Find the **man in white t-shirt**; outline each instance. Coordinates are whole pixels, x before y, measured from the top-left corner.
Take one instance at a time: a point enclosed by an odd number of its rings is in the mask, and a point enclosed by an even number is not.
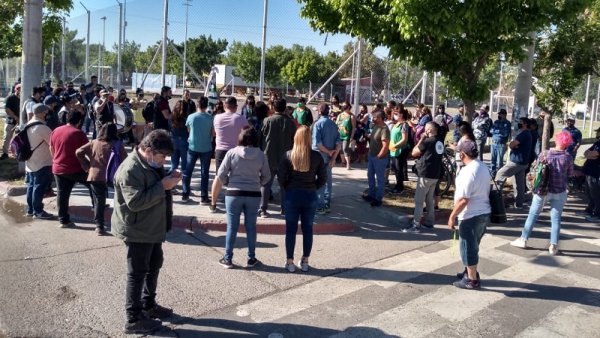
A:
[[[489,201],[491,175],[486,165],[477,159],[478,155],[477,145],[470,140],[462,141],[456,149],[464,165],[459,173],[455,183],[454,208],[451,213],[448,222],[448,228],[454,231],[458,219],[460,242],[460,252],[465,271],[457,275],[461,281],[454,282],[454,286],[465,289],[479,289],[481,285],[477,267],[479,259],[479,244],[486,230],[486,227],[490,220],[491,208]]]

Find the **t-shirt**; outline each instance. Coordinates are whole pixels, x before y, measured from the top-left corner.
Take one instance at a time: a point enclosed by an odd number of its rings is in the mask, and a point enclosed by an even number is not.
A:
[[[169,130],[169,123],[168,119],[165,118],[162,112],[164,110],[168,110],[170,114],[171,110],[169,105],[169,101],[165,98],[161,97],[158,102],[158,106],[157,104],[158,109],[155,111],[153,123],[153,127],[154,129],[158,129]]]
[[[309,127],[312,125],[313,121],[312,115],[311,111],[306,108],[302,109],[301,108],[297,108],[292,112],[292,117],[296,120],[299,125],[305,125]]]
[[[185,126],[190,130],[188,141],[189,143],[189,150],[202,153],[212,151],[212,136],[211,131],[213,128],[214,117],[210,114],[206,112],[197,112],[188,116]]]
[[[572,142],[567,149],[567,152],[571,154],[575,159],[576,155],[576,154],[574,150],[576,145],[580,143],[581,143],[582,138],[582,134],[578,128],[574,127],[572,128],[566,127],[562,130],[569,132],[572,138]]]
[[[518,147],[514,149],[511,149],[510,157],[510,161],[517,164],[524,165],[529,164],[529,160],[531,155],[531,145],[532,141],[531,138],[531,134],[528,130],[524,130],[517,135],[515,139],[520,142],[519,143]]]
[[[27,134],[32,150],[34,150],[29,160],[25,161],[25,166],[26,172],[36,172],[45,167],[52,165],[52,156],[50,153],[49,148],[51,133],[52,132],[50,128],[44,124],[38,124],[27,129]],[[28,125],[37,122],[44,122],[33,117],[27,124]]]
[[[238,137],[243,127],[249,125],[245,117],[234,112],[223,112],[225,113],[217,114],[214,118],[214,127],[216,135],[216,145],[215,149],[220,150],[228,150],[237,146]]]
[[[458,215],[458,220],[465,220],[479,215],[490,214],[491,210],[489,199],[491,176],[487,167],[478,160],[474,160],[461,169],[455,181],[455,186],[454,203],[456,204],[459,199],[466,198],[469,200],[466,206]]]
[[[378,155],[383,145],[383,140],[390,140],[390,132],[387,125],[380,126],[376,125],[373,125],[371,136],[369,142],[369,155],[374,157]]]
[[[583,171],[586,175],[597,178],[600,178],[600,158],[596,159],[586,159],[586,160],[583,166]],[[595,151],[600,152],[600,140],[598,140],[587,150],[591,151]]]
[[[390,147],[389,145],[390,152],[390,156],[395,157],[399,155],[408,144],[408,142],[401,148],[396,148],[392,146],[401,141],[403,137],[403,133],[407,133],[408,138],[408,128],[409,128],[407,123],[398,123],[391,127],[390,136]]]
[[[20,108],[19,110],[20,101],[19,97],[14,94],[12,94],[6,99],[5,104],[5,108],[9,108],[12,112],[20,118],[19,113],[20,115]],[[6,114],[6,120],[7,124],[15,124],[16,122],[17,121],[13,118],[7,113]]]
[[[53,174],[57,174],[61,175],[78,173],[83,171],[79,161],[75,153],[78,148],[88,143],[88,140],[85,134],[82,130],[68,124],[57,128],[52,132],[50,140],[50,145],[53,151],[52,170]]]
[[[337,118],[336,125],[337,123],[340,135],[340,139],[343,141],[346,141],[350,139],[350,135],[352,131],[352,128],[351,117],[349,114],[345,113],[341,113]]]
[[[444,146],[437,136],[434,136],[427,138],[419,144],[418,148],[422,155],[416,160],[416,168],[419,177],[433,179],[439,179],[441,174],[442,159],[442,155],[444,151]]]

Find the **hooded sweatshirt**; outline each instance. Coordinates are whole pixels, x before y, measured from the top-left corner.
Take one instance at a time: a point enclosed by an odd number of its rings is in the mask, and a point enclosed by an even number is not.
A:
[[[260,187],[268,183],[271,177],[268,161],[264,153],[258,147],[251,147],[237,146],[227,152],[219,169],[217,175],[224,186],[227,186],[226,196],[248,196],[261,197]]]

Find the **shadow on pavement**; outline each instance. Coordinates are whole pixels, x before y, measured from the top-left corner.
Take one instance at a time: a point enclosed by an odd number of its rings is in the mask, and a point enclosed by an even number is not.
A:
[[[518,282],[492,279],[482,280],[482,291],[503,293],[506,297],[513,298],[524,298],[559,301],[576,304],[592,306],[596,307],[600,306],[600,290],[580,287],[564,287],[533,283],[524,285]],[[517,288],[521,290],[504,290],[504,288]]]

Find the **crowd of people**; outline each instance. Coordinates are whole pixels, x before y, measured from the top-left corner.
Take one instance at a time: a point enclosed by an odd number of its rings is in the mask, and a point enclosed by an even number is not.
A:
[[[416,176],[413,219],[402,231],[408,233],[418,233],[434,227],[439,200],[439,184],[444,171],[443,156],[452,149],[457,169],[453,207],[446,226],[459,233],[461,258],[465,268],[454,285],[461,288],[478,289],[481,283],[477,270],[479,244],[490,221],[490,187],[493,180],[502,188],[508,178],[513,177],[515,208],[522,209],[526,202],[527,178],[543,173],[544,183],[533,187],[529,213],[521,235],[510,244],[524,249],[544,205],[549,202],[552,227],[548,253],[557,255],[562,211],[567,197],[567,182],[573,171],[575,155],[581,144],[581,132],[575,128],[573,117],[567,117],[565,129],[554,136],[556,147],[545,151],[541,145],[545,111],[536,119],[520,117],[517,130],[512,129],[506,110],[500,109],[494,122],[486,105],[475,113],[472,122],[468,122],[463,105],[455,116],[450,116],[443,105],[435,106],[435,112],[421,103],[411,112],[403,104],[392,101],[369,108],[361,104],[356,115],[350,103],[334,96],[330,103],[319,102],[314,115],[302,97],[294,107],[274,93],[264,103],[249,95],[239,110],[237,98],[231,97],[212,103],[205,96],[193,101],[188,90],[172,103],[172,89],[165,86],[148,101],[140,88],[130,100],[124,90],[115,97],[93,76],[90,83],[75,90],[71,82],[64,88],[34,87],[21,112],[19,108],[20,85],[6,100],[7,115],[2,159],[8,156],[7,144],[23,115],[27,118],[27,133],[34,153],[26,162],[27,216],[37,219],[57,219],[63,228],[73,227],[69,212],[69,200],[74,185],[79,183],[89,189],[97,235],[106,235],[104,215],[108,188],[114,189],[111,233],[125,242],[127,249],[126,332],[147,332],[161,323],[153,319],[168,316],[173,312],[155,302],[158,275],[163,261],[162,243],[171,226],[174,195],[181,195],[181,204],[203,204],[212,212],[219,212],[218,203],[223,201],[227,219],[225,252],[218,264],[226,268],[233,268],[233,251],[243,213],[248,249],[246,269],[261,264],[256,255],[256,220],[272,216],[269,206],[275,203],[273,182],[278,181],[280,212],[286,223],[284,270],[289,272],[310,271],[314,216],[331,213],[333,190],[332,168],[339,162],[349,171],[355,164],[366,162],[368,189],[361,197],[374,208],[383,206],[387,184],[389,194],[407,194],[408,160],[414,160],[413,172]],[[600,128],[596,131],[598,140],[584,154],[586,160],[583,170],[588,188],[589,204],[585,211],[587,221],[600,221]],[[115,114],[115,105],[138,112],[144,119],[143,133],[140,137],[124,132]],[[52,177],[56,186],[58,216],[44,210],[43,197],[53,195]],[[194,201],[191,182],[199,159],[200,179],[199,202]],[[295,244],[299,221],[303,238],[301,259],[295,261]],[[482,159],[489,138],[491,159],[489,167]],[[214,178],[209,186],[212,157],[215,161]],[[389,181],[391,172],[396,181],[393,186]],[[133,145],[131,152],[126,152],[126,144]],[[170,167],[164,168],[170,156]],[[181,192],[175,189],[181,183]]]

